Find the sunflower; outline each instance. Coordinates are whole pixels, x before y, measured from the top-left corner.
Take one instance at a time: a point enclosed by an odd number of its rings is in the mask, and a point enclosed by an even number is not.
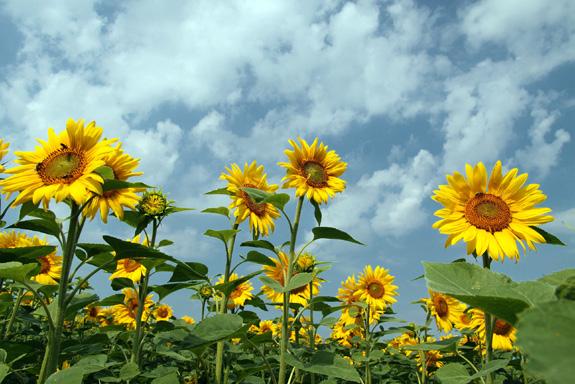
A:
[[[258,325],[252,324],[249,329],[249,332],[257,334],[264,334],[270,332],[275,336],[281,334],[281,327],[277,324],[276,324],[271,320],[261,320]]]
[[[310,146],[303,138],[298,138],[301,146],[297,144],[294,140],[288,140],[294,150],[285,150],[284,152],[288,158],[289,162],[281,162],[277,164],[286,168],[287,175],[282,179],[286,181],[283,186],[285,188],[296,188],[296,196],[300,197],[305,195],[308,199],[320,203],[327,203],[329,197],[333,198],[335,194],[344,190],[346,185],[345,181],[339,178],[345,171],[347,167],[347,163],[343,162],[334,150],[328,151],[328,147],[316,138]]]
[[[96,323],[100,321],[100,320],[102,309],[101,307],[94,305],[90,305],[85,308],[84,309],[85,315],[84,317],[85,321],[90,322]]]
[[[92,219],[99,213],[103,222],[107,224],[107,219],[110,209],[114,212],[115,216],[122,220],[124,215],[124,207],[134,209],[141,198],[135,193],[141,189],[126,188],[105,191],[100,195],[96,195],[90,202],[84,211],[84,215]],[[142,175],[142,172],[134,172],[134,169],[138,166],[139,160],[131,157],[122,150],[120,144],[104,158],[105,165],[111,168],[113,172],[115,180],[121,181],[125,181],[130,177]]]
[[[303,272],[313,272],[314,269],[316,265],[316,260],[314,256],[306,252],[299,255],[296,261],[296,267],[298,271]]]
[[[136,324],[136,318],[139,305],[140,305],[137,291],[132,288],[123,288],[124,300],[122,304],[114,305],[111,309],[114,318],[114,322],[118,324],[122,324],[126,325],[130,328],[135,328]],[[152,293],[145,298],[144,307],[142,315],[142,321],[147,321],[147,320],[151,313],[151,307],[153,306]]]
[[[430,298],[424,298],[420,300],[425,303],[431,315],[435,317],[437,328],[446,332],[450,332],[453,327],[453,323],[457,323],[461,321],[461,317],[466,309],[465,305],[452,297],[439,293],[430,291]]]
[[[35,151],[14,153],[19,158],[14,161],[20,165],[5,171],[11,176],[0,182],[4,193],[10,195],[15,192],[20,192],[12,205],[18,205],[31,200],[35,203],[42,201],[44,207],[48,208],[50,200],[54,197],[58,203],[69,197],[78,204],[83,204],[92,194],[101,195],[103,178],[94,171],[105,164],[104,158],[112,149],[111,144],[114,140],[100,140],[102,129],[91,122],[84,128],[84,121],[69,119],[66,126],[66,130],[57,135],[51,127],[48,132],[48,141],[39,140],[41,146],[37,146]]]
[[[354,324],[363,319],[366,311],[360,306],[354,303],[358,302],[359,287],[355,279],[355,276],[349,276],[342,284],[338,291],[337,298],[345,304],[340,318],[346,325]],[[371,324],[379,321],[382,311],[375,308],[370,308],[369,314],[370,316],[369,323]]]
[[[419,344],[417,339],[412,332],[406,332],[388,342],[388,346],[402,351],[406,356],[409,356],[415,351],[402,348],[406,346],[411,346]]]
[[[492,345],[493,349],[506,350],[512,350],[516,339],[516,330],[512,325],[501,319],[494,318],[493,334]],[[482,345],[486,345],[485,317],[484,312],[478,309],[471,309],[471,320],[470,325],[477,333],[481,341]]]
[[[363,329],[360,324],[352,325],[347,325],[341,320],[335,323],[332,328],[332,332],[330,338],[337,341],[341,345],[348,348],[352,347],[352,344],[356,344],[358,340],[359,341],[364,339],[364,333]]]
[[[245,302],[253,297],[252,290],[253,292],[253,286],[249,280],[241,283],[235,287],[233,291],[229,294],[228,301],[228,308],[240,307],[244,306]],[[240,278],[236,273],[232,273],[229,278],[229,282],[232,282]],[[224,284],[224,276],[221,276],[216,284]]]
[[[374,269],[369,265],[364,268],[363,273],[359,276],[356,296],[358,300],[366,303],[376,309],[383,310],[389,305],[397,301],[394,297],[397,295],[397,286],[393,285],[394,276],[390,275],[388,270],[382,267],[378,266]]]
[[[9,144],[10,143],[4,142],[1,138],[0,141],[0,161],[2,161],[2,160],[8,152]],[[6,170],[5,169],[2,163],[0,163],[0,173],[2,173]]]
[[[118,278],[126,278],[131,280],[135,283],[139,282],[142,277],[146,275],[147,271],[146,267],[144,265],[133,259],[128,258],[124,258],[117,261],[117,266],[116,271],[108,278],[111,280]],[[131,240],[132,243],[140,243],[140,236],[138,235]],[[148,243],[145,238],[142,244],[147,247]]]
[[[277,258],[272,259],[275,265],[271,266],[265,265],[263,268],[266,275],[276,281],[282,286],[285,286],[284,277],[287,272],[288,264],[288,257],[285,253],[280,251]],[[296,303],[306,306],[310,297],[310,287],[308,283],[295,289],[290,292],[290,303]],[[268,299],[274,303],[283,303],[283,293],[275,291],[274,289],[266,285],[265,284],[262,288],[263,293],[268,297]],[[316,296],[319,291],[320,280],[317,276],[312,280],[313,290],[313,295]],[[294,274],[294,277],[297,273],[297,270]]]
[[[166,304],[162,304],[158,306],[154,310],[153,314],[157,322],[158,321],[169,321],[173,315],[173,311],[171,307]]]
[[[258,166],[255,160],[251,164],[245,163],[243,171],[237,164],[233,163],[230,168],[226,167],[227,173],[222,173],[220,178],[228,182],[227,190],[231,193],[232,202],[229,208],[234,209],[234,215],[240,223],[249,217],[250,229],[256,234],[267,235],[274,230],[275,226],[274,220],[280,216],[279,210],[270,203],[256,203],[242,188],[252,188],[271,193],[276,191],[279,186],[267,183],[267,176],[264,172],[263,165]]]
[[[426,351],[421,351],[416,355],[417,365],[420,372],[422,372],[423,360],[422,362],[423,353],[425,353],[425,360],[428,373],[432,369],[440,368],[445,364],[441,360],[443,357],[442,353],[436,350],[430,350]]]
[[[184,316],[180,319],[182,320],[186,323],[190,325],[196,324],[195,323],[195,319],[189,316]]]
[[[155,191],[146,191],[140,200],[137,209],[143,214],[149,217],[156,218],[166,215],[168,209],[173,201],[169,201],[166,196],[163,192],[154,190]]]
[[[40,270],[38,274],[31,277],[31,280],[44,285],[57,285],[61,275],[62,269],[62,257],[53,252],[45,256],[38,257],[37,260],[40,265]],[[25,234],[14,231],[0,232],[0,248],[9,248],[32,247],[50,245],[47,241],[41,239],[36,236],[31,237]]]
[[[525,242],[530,249],[535,250],[535,243],[545,243],[543,236],[531,227],[553,221],[553,216],[547,215],[552,209],[535,206],[547,199],[537,184],[524,185],[528,177],[526,173],[519,175],[516,167],[502,176],[501,162],[497,160],[488,182],[485,166],[480,162],[474,167],[468,164],[466,166],[467,179],[458,172],[447,176],[448,185],[440,185],[432,198],[445,206],[434,213],[442,219],[432,225],[442,233],[448,235],[445,246],[451,246],[463,239],[467,244],[467,254],[475,253],[480,256],[487,252],[491,259],[503,261],[507,257],[515,260],[519,260],[518,242],[525,251]]]

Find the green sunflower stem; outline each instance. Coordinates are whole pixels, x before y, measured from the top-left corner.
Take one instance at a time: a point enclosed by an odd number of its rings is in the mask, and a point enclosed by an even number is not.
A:
[[[364,384],[372,384],[372,380],[370,366],[370,361],[371,341],[370,322],[370,318],[371,314],[369,304],[366,310],[365,328],[366,352],[366,360],[365,373]]]
[[[216,383],[219,384],[223,384],[223,369],[224,347],[224,341],[218,341],[216,348],[216,371],[215,369]],[[229,281],[231,273],[232,259],[235,243],[236,237],[235,233],[230,240],[229,246],[226,246],[226,261],[224,277],[224,284],[227,284]],[[219,308],[219,312],[223,314],[227,313],[227,306],[229,298],[229,294],[225,293],[223,298],[221,307]],[[235,222],[232,229],[237,230],[239,226],[239,222]],[[202,319],[203,317],[203,307],[202,309]]]
[[[492,344],[493,338],[493,316],[485,311],[484,314],[486,338],[485,342],[486,346],[485,366],[486,365],[493,360],[493,348]],[[483,266],[486,269],[490,269],[491,260],[487,253],[482,254]],[[492,372],[487,375],[487,384],[492,384],[494,381],[494,377]]]
[[[4,336],[4,340],[8,340],[10,333],[14,323],[17,316],[18,310],[24,296],[24,289],[18,289],[18,292],[17,299],[14,305],[7,325],[5,331]]]
[[[131,362],[136,363],[140,369],[141,367],[141,358],[143,334],[143,328],[145,325],[145,321],[143,321],[143,316],[145,308],[145,303],[148,293],[148,289],[150,274],[151,270],[146,273],[142,278],[142,282],[141,280],[138,293],[138,305],[136,317],[136,324],[133,341],[131,358]],[[149,242],[149,247],[153,249],[155,246],[156,238],[159,225],[158,219],[154,218],[152,222],[152,236]]]
[[[54,328],[48,331],[48,341],[42,365],[38,379],[38,384],[43,384],[50,375],[57,371],[58,366],[61,342],[64,328],[64,323],[67,305],[67,294],[70,274],[77,243],[81,230],[79,223],[79,218],[81,214],[81,207],[73,201],[71,203],[71,212],[68,232],[64,242],[62,269],[58,290],[56,314],[54,320]]]
[[[316,331],[314,323],[314,317],[313,294],[313,280],[309,283],[310,297],[309,309],[310,317],[310,326],[309,333],[310,343],[310,347],[312,352],[312,354],[315,349],[315,337]],[[315,374],[311,372],[311,384],[315,384],[316,382]]]
[[[289,311],[290,293],[286,291],[283,295],[283,305],[282,328],[280,348],[280,363],[278,380],[278,384],[285,384],[287,373],[286,358],[289,341]],[[293,271],[293,265],[295,257],[295,247],[302,208],[303,206],[304,196],[301,196],[297,202],[295,218],[291,229],[290,248],[289,257],[286,275],[284,279],[284,287],[289,284]]]

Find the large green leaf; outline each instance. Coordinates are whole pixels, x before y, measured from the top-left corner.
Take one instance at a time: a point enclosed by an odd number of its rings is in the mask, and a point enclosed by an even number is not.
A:
[[[8,227],[8,228],[12,228],[23,229],[43,233],[57,237],[59,236],[60,232],[60,226],[54,221],[42,219],[32,219],[30,220],[20,221]]]
[[[517,326],[517,344],[522,352],[527,355],[525,368],[533,375],[544,379],[547,384],[562,384],[572,382],[575,375],[575,366],[574,362],[575,352],[575,333],[572,328],[575,323],[575,301],[560,300],[555,302],[543,303],[522,313]]]
[[[4,262],[17,261],[21,262],[26,261],[36,261],[40,257],[48,255],[56,250],[56,247],[52,246],[37,246],[33,247],[4,248],[0,248],[0,262]]]
[[[435,376],[439,379],[442,384],[466,384],[472,380],[465,366],[459,363],[449,363],[440,368],[435,372]]]
[[[265,265],[274,267],[275,265],[274,261],[272,259],[265,255],[257,251],[251,250],[253,251],[249,251],[245,259],[246,261],[262,265]]]
[[[0,263],[0,278],[6,279],[10,279],[19,282],[27,282],[32,283],[28,277],[32,271],[38,267],[38,264],[35,263],[23,264],[19,262],[9,262],[7,263]]]
[[[314,354],[309,363],[305,363],[298,360],[298,359],[289,353],[286,357],[286,363],[303,371],[342,379],[350,382],[361,383],[361,378],[356,369],[351,364],[341,357],[333,353],[325,351],[319,351]]]
[[[530,227],[541,235],[542,235],[545,240],[547,244],[560,245],[564,246],[567,245],[563,243],[559,238],[552,234],[546,231],[539,227],[535,226],[530,226]]]
[[[82,384],[83,379],[84,375],[84,370],[80,367],[72,367],[65,369],[61,370],[53,374],[46,380],[46,384]]]
[[[313,273],[299,273],[291,277],[288,284],[283,290],[283,292],[289,292],[308,284],[313,280]]]
[[[538,281],[518,283],[514,282],[507,276],[467,263],[455,263],[447,264],[423,262],[428,288],[434,291],[444,293],[456,298],[470,305],[481,309],[513,324],[517,322],[517,314],[530,307],[542,302],[554,300],[554,286]]]
[[[207,208],[201,211],[203,213],[209,213],[222,215],[229,218],[229,209],[226,207],[213,207],[211,208]]]
[[[256,248],[260,248],[269,250],[275,252],[275,246],[270,242],[266,240],[254,240],[252,241],[248,241],[241,243],[241,246]]]
[[[351,236],[345,232],[335,228],[329,227],[316,227],[311,230],[314,236],[313,241],[321,239],[330,239],[341,240],[363,245],[363,244],[355,239]]]
[[[103,191],[105,192],[113,190],[124,189],[130,188],[143,190],[151,187],[141,182],[133,182],[111,179],[113,180],[105,180],[105,181],[102,187]]]
[[[186,262],[185,265],[186,266],[178,264],[175,268],[169,281],[172,282],[182,282],[203,280],[207,280],[208,267],[203,264],[199,263],[191,262]]]
[[[218,239],[227,244],[228,241],[240,231],[238,230],[232,230],[234,229],[226,230],[215,230],[209,229],[203,234],[206,236],[212,237]]]
[[[575,269],[565,269],[560,271],[544,276],[537,281],[540,281],[551,285],[558,286],[568,283],[571,279],[575,278]]]

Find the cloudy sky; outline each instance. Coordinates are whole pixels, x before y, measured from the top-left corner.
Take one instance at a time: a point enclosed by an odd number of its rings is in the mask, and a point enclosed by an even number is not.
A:
[[[320,259],[334,262],[322,294],[333,294],[345,275],[359,272],[364,264],[382,265],[395,274],[401,299],[395,308],[404,319],[419,319],[418,308],[409,303],[425,295],[424,282],[412,280],[422,273],[421,260],[450,261],[464,255],[463,245],[443,250],[444,237],[431,228],[437,206],[429,197],[448,172],[462,171],[466,162],[483,161],[489,168],[499,158],[507,168],[519,167],[550,196],[545,204],[553,209],[557,221],[546,226],[568,243],[575,243],[574,159],[575,89],[575,2],[570,0],[394,1],[163,1],[61,0],[50,4],[37,0],[0,0],[0,133],[15,149],[32,150],[35,137],[45,138],[48,126],[61,131],[68,117],[96,120],[108,137],[118,137],[131,155],[141,158],[142,181],[162,187],[178,205],[198,208],[225,205],[227,200],[202,193],[225,185],[217,178],[227,164],[255,160],[265,165],[271,181],[279,184],[283,171],[275,163],[283,160],[288,138],[317,136],[348,161],[347,190],[324,207],[324,224],[344,229],[365,243],[365,247],[343,244],[321,244],[313,250]],[[219,243],[201,235],[208,228],[226,228],[225,219],[195,212],[170,218],[161,235],[177,242],[167,252],[181,259],[206,262],[212,275],[223,272],[223,255]],[[542,246],[537,253],[529,253],[517,264],[510,262],[494,267],[520,280],[533,278],[574,265],[575,248]],[[116,223],[105,227],[95,222],[85,232],[84,241],[96,241],[105,233],[129,238],[129,227]],[[192,311],[185,292],[168,300],[180,316]],[[301,239],[309,235],[313,214],[309,206],[305,210]],[[281,223],[273,239],[279,243],[286,239],[285,225]],[[94,284],[105,294],[106,276],[102,276]]]

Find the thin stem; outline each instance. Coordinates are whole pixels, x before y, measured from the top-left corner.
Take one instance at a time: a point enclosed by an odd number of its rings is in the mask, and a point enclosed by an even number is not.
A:
[[[232,228],[235,232],[236,231],[230,240],[229,246],[227,242],[224,243],[226,252],[226,261],[223,285],[228,284],[231,273],[231,266],[237,231],[240,222],[236,221]],[[224,341],[218,341],[216,348],[216,369],[215,373],[216,377],[216,384],[223,384],[223,368],[224,346]],[[227,310],[229,294],[225,293],[218,312],[225,314]]]
[[[289,319],[289,314],[290,292],[285,292],[283,295],[283,306],[282,327],[282,331],[280,343],[280,357],[279,380],[279,384],[285,384],[286,380],[286,358],[289,341],[288,325]],[[295,257],[295,247],[300,219],[304,198],[302,195],[297,202],[295,217],[291,231],[289,259],[287,267],[287,271],[284,278],[284,286],[288,286],[292,275],[293,264]]]
[[[477,367],[458,350],[456,352],[458,356],[464,360],[475,372],[475,373],[479,373],[479,371]],[[485,384],[484,378],[480,376],[479,378],[483,384]]]
[[[98,272],[103,269],[115,262],[115,260],[112,260],[96,268],[89,273],[89,274],[79,281],[77,285],[71,292],[68,296],[66,300],[66,305],[69,305],[71,301],[75,295],[89,279],[93,276]]]
[[[484,312],[486,339],[485,343],[486,347],[485,366],[493,359],[493,349],[492,345],[493,335],[493,325],[494,319],[492,315],[486,312]],[[491,260],[487,253],[484,253],[482,257],[483,265],[484,269],[490,269]],[[487,375],[487,384],[492,384],[494,381],[494,376],[492,372]]]
[[[315,350],[315,330],[316,332],[314,321],[313,295],[313,280],[309,283],[310,297],[309,303],[310,323],[310,328],[309,333],[310,341],[310,345],[312,352]],[[311,384],[315,384],[315,374],[311,372]]]
[[[4,339],[7,340],[14,322],[17,316],[18,310],[19,308],[24,295],[24,290],[20,288],[18,291],[17,299],[14,305],[7,325],[5,331],[4,335]]]
[[[370,308],[371,307],[367,306],[366,311],[366,318],[364,322],[365,326],[365,339],[367,344],[366,353],[365,379],[365,384],[372,384],[371,376],[370,363],[369,358],[370,360],[371,343],[370,320]]]
[[[270,375],[271,379],[274,384],[278,384],[272,368],[268,360],[265,355],[258,347],[255,343],[248,338],[244,338],[258,353],[262,358],[266,365],[270,373]]]

